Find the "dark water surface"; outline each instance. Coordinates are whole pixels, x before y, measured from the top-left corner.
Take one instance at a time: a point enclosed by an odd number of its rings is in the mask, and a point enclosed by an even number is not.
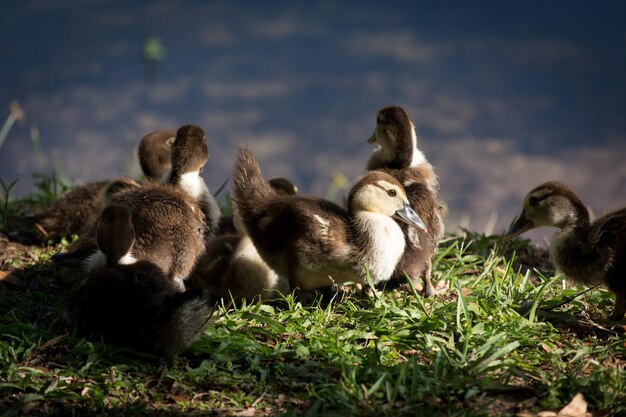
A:
[[[206,130],[211,156],[204,175],[210,188],[215,189],[229,176],[236,147],[245,142],[255,151],[267,176],[289,176],[307,193],[324,195],[334,174],[341,173],[351,180],[361,173],[371,148],[366,142],[374,127],[376,110],[393,103],[407,108],[417,126],[420,145],[440,174],[441,194],[449,206],[448,229],[454,229],[460,222],[480,231],[492,224],[500,232],[517,212],[523,195],[536,184],[551,179],[565,180],[579,191],[597,215],[626,202],[626,3],[615,1],[592,3],[584,1],[522,2],[360,2],[106,1],[34,0],[6,4],[0,17],[0,46],[6,61],[0,67],[0,115],[4,121],[12,100],[18,100],[27,118],[13,127],[0,150],[0,178],[6,183],[18,178],[17,196],[32,191],[31,174],[56,169],[76,183],[140,172],[134,154],[138,139],[149,130],[195,122]],[[164,49],[142,59],[152,40]]]

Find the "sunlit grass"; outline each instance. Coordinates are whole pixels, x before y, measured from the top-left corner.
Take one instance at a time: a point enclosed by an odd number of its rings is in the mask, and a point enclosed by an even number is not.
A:
[[[26,283],[22,289],[0,284],[0,408],[9,416],[33,409],[39,412],[68,413],[75,409],[87,414],[100,413],[126,415],[207,413],[209,409],[220,415],[390,415],[512,415],[520,411],[559,410],[578,392],[583,392],[592,409],[615,414],[626,411],[626,387],[623,328],[605,320],[612,307],[612,297],[605,291],[593,290],[557,308],[549,309],[565,297],[580,294],[582,289],[562,289],[562,277],[534,272],[519,273],[513,255],[535,250],[524,241],[504,247],[499,239],[469,234],[463,238],[450,236],[443,241],[435,263],[434,278],[449,281],[449,292],[424,301],[412,288],[376,293],[346,289],[307,306],[291,295],[270,304],[243,305],[227,311],[224,307],[200,340],[174,357],[165,359],[74,337],[74,330],[63,314],[68,289],[48,260],[55,248],[41,249],[36,260],[13,271]]]

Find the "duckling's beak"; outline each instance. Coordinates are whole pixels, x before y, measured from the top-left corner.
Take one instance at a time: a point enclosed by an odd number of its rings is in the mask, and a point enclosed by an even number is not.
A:
[[[367,141],[369,144],[373,144],[376,143],[376,133],[374,132]]]
[[[410,206],[407,202],[404,202],[403,208],[395,212],[393,217],[410,225],[419,227],[424,230],[428,230],[424,222]]]
[[[511,225],[509,229],[503,237],[503,241],[507,241],[512,239],[520,235],[533,228],[534,228],[534,224],[531,220],[527,219],[524,210],[514,221]]]

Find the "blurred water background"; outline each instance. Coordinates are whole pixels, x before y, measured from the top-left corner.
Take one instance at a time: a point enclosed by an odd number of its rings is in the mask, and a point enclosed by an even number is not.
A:
[[[16,197],[32,192],[32,174],[57,172],[75,184],[122,175],[140,175],[134,149],[145,132],[194,122],[206,130],[211,157],[203,175],[213,191],[229,177],[236,147],[245,142],[255,151],[266,176],[287,176],[297,183],[305,194],[327,195],[343,176],[351,181],[361,173],[372,147],[365,142],[374,129],[376,110],[391,104],[405,107],[417,126],[419,145],[436,168],[441,183],[441,196],[448,206],[447,227],[451,232],[460,226],[499,234],[518,212],[524,193],[544,180],[562,180],[574,187],[597,215],[626,203],[626,1],[549,1],[508,2],[392,1],[182,1],[29,0],[4,3],[0,21],[0,45],[5,61],[0,68],[0,119],[9,116],[11,102],[17,99],[26,116],[12,127],[0,149],[0,178],[7,184],[17,178]]]

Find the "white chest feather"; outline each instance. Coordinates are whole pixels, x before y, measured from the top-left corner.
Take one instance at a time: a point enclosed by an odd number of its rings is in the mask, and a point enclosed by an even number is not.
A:
[[[194,199],[197,201],[206,201],[209,197],[209,191],[207,186],[202,177],[196,172],[192,172],[181,175],[180,185],[183,190]]]
[[[412,156],[411,167],[415,167],[419,165],[427,162],[425,155],[418,149],[417,144],[417,138],[414,126],[411,126],[412,151]]]
[[[428,162],[425,156],[419,149],[415,148],[413,150],[413,154],[411,163],[410,167],[416,167],[420,165]]]
[[[93,254],[86,258],[83,264],[83,272],[89,272],[95,270],[95,269],[104,267],[108,264],[106,255],[100,250],[98,249]],[[137,259],[132,255],[131,251],[129,251],[116,263],[119,265],[130,265],[136,263]]]
[[[405,244],[405,240],[402,231],[395,221],[389,217],[384,215],[372,213],[363,213],[359,215],[359,221],[363,231],[369,236],[369,245],[364,252],[364,267],[367,267],[374,284],[388,280],[393,272],[397,263],[404,252]]]

